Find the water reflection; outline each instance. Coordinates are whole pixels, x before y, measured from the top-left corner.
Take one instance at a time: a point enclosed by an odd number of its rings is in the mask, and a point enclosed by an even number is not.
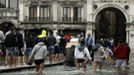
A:
[[[89,66],[86,73],[84,74],[81,72],[83,71],[77,71],[76,72],[75,67],[69,69],[71,70],[66,70],[65,71],[64,66],[55,66],[51,67],[48,67],[44,69],[43,74],[43,75],[134,75],[133,71],[131,74],[129,71],[118,71],[114,70],[107,68],[109,69],[105,68],[101,71],[93,72],[92,68],[93,67]],[[34,69],[30,69],[32,70],[24,70],[16,72],[5,73],[1,74],[0,75],[40,75],[34,71],[36,70]]]
[[[117,71],[115,75],[130,75],[128,71]]]

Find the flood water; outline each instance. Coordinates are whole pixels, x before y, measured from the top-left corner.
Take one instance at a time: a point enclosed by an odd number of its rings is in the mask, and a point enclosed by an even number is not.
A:
[[[134,75],[134,71],[129,70],[125,71],[127,70],[123,71],[122,70],[118,71],[113,68],[108,68],[106,67],[101,70],[102,71],[93,72],[92,67],[91,65],[87,67],[87,72],[84,74],[82,72],[82,68],[80,71],[76,71],[75,68],[76,67],[68,67],[65,69],[63,65],[59,65],[59,66],[46,67],[43,72],[43,75],[130,75]],[[29,70],[25,69],[20,71],[14,72],[4,73],[0,74],[1,75],[37,75],[37,72],[36,74],[35,69],[27,69]]]

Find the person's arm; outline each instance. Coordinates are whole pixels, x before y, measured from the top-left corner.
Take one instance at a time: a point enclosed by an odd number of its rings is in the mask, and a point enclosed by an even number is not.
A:
[[[4,33],[2,31],[1,33],[1,41],[3,42],[5,39]]]
[[[36,49],[36,45],[35,45],[29,57],[29,59],[32,59],[35,51]]]
[[[74,55],[75,59],[77,55],[77,47],[75,47]]]
[[[86,49],[84,49],[88,59],[91,60],[92,58],[89,52],[87,47],[84,48]]]
[[[46,59],[48,53],[47,48],[45,45],[45,50],[44,53],[45,51],[44,55]]]

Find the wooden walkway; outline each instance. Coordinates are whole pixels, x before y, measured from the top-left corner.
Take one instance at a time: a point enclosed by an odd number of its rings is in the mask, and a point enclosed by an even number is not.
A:
[[[27,69],[34,68],[36,66],[34,64],[30,66],[25,64],[26,65],[17,65],[17,67],[10,67],[4,66],[0,66],[0,73],[14,71],[19,71],[17,70]],[[51,66],[63,64],[63,61],[50,63],[49,62],[48,60],[46,63],[45,61],[45,66]]]

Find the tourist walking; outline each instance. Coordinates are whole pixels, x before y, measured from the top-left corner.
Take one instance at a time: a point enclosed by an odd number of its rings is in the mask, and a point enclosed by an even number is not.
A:
[[[78,70],[80,70],[80,65],[82,65],[83,69],[83,71],[81,72],[85,73],[87,69],[87,62],[91,60],[92,59],[89,52],[87,46],[86,48],[84,39],[79,41],[79,45],[75,47],[74,58],[75,56],[76,68]]]
[[[29,58],[29,60],[32,60],[33,59],[35,64],[36,72],[40,75],[42,75],[42,72],[44,68],[44,62],[47,57],[47,48],[45,44],[44,45],[44,41],[43,38],[38,38],[38,43],[35,45]]]
[[[125,70],[127,66],[127,61],[129,53],[129,47],[126,45],[127,44],[122,41],[124,40],[119,40],[118,43],[117,48],[116,46],[115,50],[116,64],[117,71],[118,69],[122,69]]]

